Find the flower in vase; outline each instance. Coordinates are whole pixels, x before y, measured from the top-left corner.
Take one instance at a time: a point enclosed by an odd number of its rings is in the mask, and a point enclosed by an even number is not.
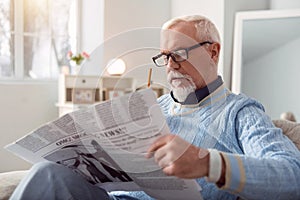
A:
[[[75,54],[74,55],[72,51],[68,51],[67,56],[68,59],[75,62],[77,64],[75,65],[80,65],[84,59],[89,59],[90,57],[90,55],[84,51],[81,53]]]

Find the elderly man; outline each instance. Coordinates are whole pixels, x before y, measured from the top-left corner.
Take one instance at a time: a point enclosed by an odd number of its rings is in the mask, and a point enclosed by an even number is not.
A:
[[[201,16],[187,16],[173,19],[164,24],[162,32],[161,51],[153,60],[158,67],[165,67],[172,92],[158,99],[171,131],[154,142],[148,151],[148,157],[154,156],[156,162],[163,170],[165,174],[183,178],[196,179],[203,189],[201,193],[205,199],[235,199],[239,197],[247,199],[300,199],[300,153],[293,143],[283,135],[280,129],[274,127],[270,119],[264,112],[263,106],[255,100],[242,95],[232,94],[223,84],[222,78],[216,74],[220,50],[220,40],[218,32],[212,22]],[[91,185],[65,168],[50,163],[42,163],[33,167],[29,177],[24,179],[14,194],[13,198],[19,198],[40,199],[40,197],[52,199],[59,197],[63,199],[152,199],[143,192],[121,192],[108,194],[104,191]],[[46,186],[42,186],[42,177],[48,177]],[[33,187],[42,188],[39,193],[30,191]]]

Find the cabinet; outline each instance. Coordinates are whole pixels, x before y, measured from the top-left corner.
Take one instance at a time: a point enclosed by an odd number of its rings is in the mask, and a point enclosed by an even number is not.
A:
[[[88,76],[60,75],[58,82],[58,102],[56,105],[59,110],[59,117],[65,114],[79,109],[84,108],[92,104],[126,94],[135,90],[135,82],[133,78],[125,77],[110,77]]]

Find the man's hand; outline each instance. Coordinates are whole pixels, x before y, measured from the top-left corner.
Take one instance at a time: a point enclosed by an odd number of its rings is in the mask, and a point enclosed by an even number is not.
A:
[[[147,156],[148,158],[153,155],[155,160],[162,169],[165,174],[179,177],[180,178],[200,178],[208,175],[209,165],[209,154],[207,150],[199,148],[187,142],[178,136],[170,134],[161,137],[156,140],[150,147],[147,152]],[[198,156],[200,152],[200,157]]]

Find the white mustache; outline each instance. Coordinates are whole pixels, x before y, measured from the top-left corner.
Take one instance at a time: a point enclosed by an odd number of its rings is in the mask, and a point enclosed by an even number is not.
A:
[[[173,79],[181,78],[185,78],[189,80],[189,81],[193,81],[191,76],[184,74],[179,73],[181,72],[174,71],[170,71],[167,76],[167,79],[170,84]]]

